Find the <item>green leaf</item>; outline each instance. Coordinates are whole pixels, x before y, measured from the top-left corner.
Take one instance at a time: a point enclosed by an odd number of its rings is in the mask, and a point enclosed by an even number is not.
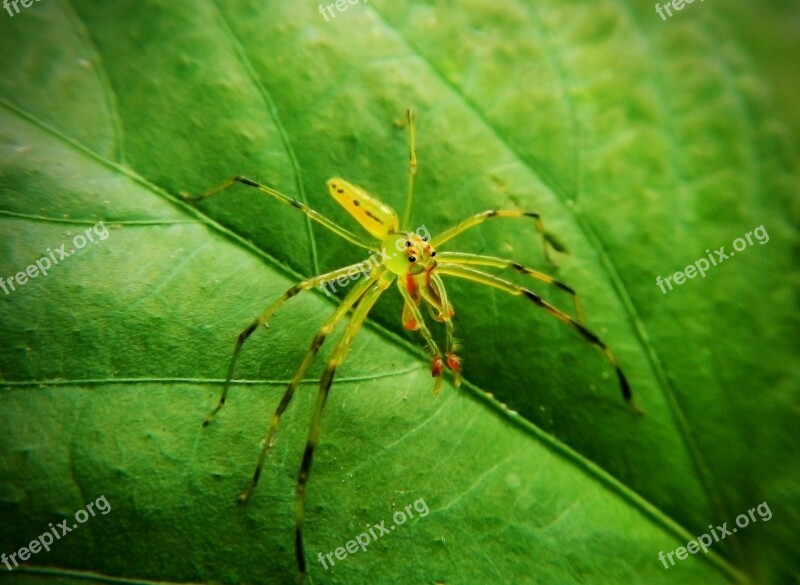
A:
[[[399,295],[393,288],[382,298],[336,376],[308,488],[304,534],[313,583],[787,583],[797,578],[798,466],[792,451],[798,419],[796,209],[798,76],[772,56],[798,53],[797,8],[693,3],[663,22],[650,5],[517,2],[358,2],[326,21],[313,4],[120,1],[101,6],[78,0],[71,3],[38,3],[0,21],[0,277],[16,286],[1,296],[0,552],[10,555],[102,495],[110,505],[4,578],[14,583],[118,582],[288,583],[294,579],[294,487],[324,358],[320,358],[288,409],[253,501],[241,508],[234,501],[251,476],[270,417],[317,329],[336,304],[319,291],[298,295],[245,345],[227,405],[207,430],[199,425],[217,399],[237,334],[295,281],[363,259],[363,253],[285,206],[242,186],[193,207],[177,194],[199,193],[235,174],[258,178],[349,227],[359,229],[325,192],[328,177],[343,176],[402,211],[406,186],[407,130],[398,123],[409,105],[417,111],[419,174],[413,222],[435,234],[476,212],[491,209],[536,210],[562,249],[548,267],[530,222],[496,219],[457,238],[446,249],[497,254],[552,273],[580,292],[588,323],[618,356],[645,416],[627,410],[604,356],[574,332],[530,303],[470,283],[446,280],[455,311],[466,383],[436,395],[420,340],[401,327]],[[770,237],[664,294],[655,283],[762,225]],[[657,557],[765,502],[774,517],[753,515],[747,527],[666,570]],[[415,518],[327,570],[317,559],[415,503]],[[62,246],[75,249],[80,233],[95,239],[23,285],[15,275]],[[541,283],[507,275],[570,312],[570,298]]]

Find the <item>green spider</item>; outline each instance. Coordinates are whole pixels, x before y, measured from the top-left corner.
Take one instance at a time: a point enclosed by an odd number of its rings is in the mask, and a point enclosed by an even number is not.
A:
[[[415,125],[413,112],[410,108],[406,113],[409,132],[409,163],[406,201],[402,224],[394,210],[362,189],[338,177],[326,181],[330,194],[373,238],[369,241],[352,233],[306,205],[267,186],[241,176],[234,177],[200,196],[183,195],[186,199],[197,202],[207,199],[238,183],[254,188],[285,204],[292,206],[337,235],[381,258],[349,292],[320,328],[303,360],[287,387],[271,419],[250,484],[239,496],[238,503],[245,503],[251,496],[259,480],[267,454],[272,445],[280,419],[329,334],[352,309],[350,319],[333,348],[322,376],[297,481],[295,499],[296,527],[295,550],[300,582],[304,581],[307,574],[302,532],[303,528],[305,495],[315,447],[320,437],[322,416],[337,367],[343,362],[356,336],[379,297],[395,282],[404,300],[402,323],[406,329],[419,331],[432,357],[431,373],[434,379],[434,393],[440,392],[442,375],[445,369],[453,371],[455,387],[460,384],[461,361],[455,351],[453,324],[454,309],[448,298],[441,276],[451,276],[490,286],[512,295],[523,297],[570,326],[589,342],[601,350],[616,372],[624,400],[633,407],[631,390],[614,354],[597,336],[583,325],[583,313],[575,290],[546,274],[507,259],[479,254],[439,251],[440,247],[464,232],[490,219],[505,218],[533,218],[547,258],[547,239],[539,212],[509,210],[489,210],[475,214],[430,240],[409,228],[417,170]],[[266,325],[273,314],[291,297],[364,269],[365,263],[360,262],[303,281],[291,287],[239,334],[219,401],[203,422],[206,427],[224,405],[237,360],[244,342],[261,325]],[[544,300],[535,292],[476,268],[485,267],[512,270],[561,289],[572,296],[577,320]],[[424,320],[419,306],[425,301],[434,319],[445,324],[444,352],[440,349]],[[390,256],[386,251],[397,251]]]

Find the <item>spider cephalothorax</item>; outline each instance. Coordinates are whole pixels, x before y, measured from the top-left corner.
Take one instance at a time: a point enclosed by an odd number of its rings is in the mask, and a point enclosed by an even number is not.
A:
[[[298,209],[311,219],[349,242],[370,252],[376,262],[360,262],[307,279],[291,287],[240,333],[235,346],[222,394],[216,406],[203,423],[207,425],[224,405],[236,362],[244,341],[261,325],[265,325],[285,301],[300,293],[363,272],[366,278],[354,282],[339,305],[325,321],[312,341],[305,358],[289,383],[271,420],[251,482],[238,500],[243,503],[251,496],[259,480],[266,455],[272,444],[281,417],[327,338],[350,313],[350,319],[334,345],[321,379],[307,443],[298,476],[295,502],[296,516],[295,552],[301,581],[307,574],[302,535],[305,492],[314,452],[321,430],[322,415],[337,367],[343,362],[356,336],[379,297],[395,282],[404,300],[402,321],[405,328],[420,333],[432,358],[431,372],[435,380],[433,392],[438,392],[445,367],[453,372],[455,384],[459,384],[461,364],[456,354],[453,327],[454,312],[441,277],[457,278],[488,286],[524,299],[570,326],[586,340],[600,349],[616,372],[624,399],[631,404],[631,391],[615,356],[600,338],[583,325],[582,311],[575,290],[545,273],[501,257],[438,250],[450,240],[490,219],[515,218],[532,219],[541,237],[547,259],[547,241],[541,219],[537,212],[517,210],[488,210],[471,216],[433,238],[423,226],[415,231],[410,231],[417,166],[413,113],[409,109],[407,119],[409,131],[409,156],[408,189],[402,222],[393,209],[361,188],[340,178],[332,178],[327,183],[331,195],[372,237],[367,239],[355,234],[302,203],[256,181],[238,175],[199,197],[186,197],[195,201],[206,199],[237,183],[255,188],[282,203]],[[532,290],[481,269],[490,268],[518,274],[558,288],[572,296],[576,318],[546,301]],[[420,308],[424,303],[434,321],[444,322],[444,350],[440,349],[425,321]]]
[[[418,275],[434,269],[436,265],[436,252],[428,241],[429,237],[420,235],[412,231],[402,233],[390,234],[383,242],[385,249],[394,251],[392,256],[385,262],[386,267],[397,276]],[[418,232],[423,230],[419,228]]]

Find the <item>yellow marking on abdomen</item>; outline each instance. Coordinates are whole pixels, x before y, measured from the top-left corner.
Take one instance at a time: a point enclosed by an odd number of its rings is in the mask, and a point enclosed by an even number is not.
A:
[[[331,195],[359,224],[375,237],[382,240],[389,234],[398,231],[399,224],[396,212],[392,208],[370,195],[362,189],[340,178],[331,178],[327,183]]]

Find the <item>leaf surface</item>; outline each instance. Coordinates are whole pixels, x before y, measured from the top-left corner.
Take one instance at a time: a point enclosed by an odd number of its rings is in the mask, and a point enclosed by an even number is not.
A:
[[[778,28],[746,28],[747,10],[696,4],[664,23],[645,5],[560,3],[358,3],[327,23],[312,4],[119,2],[103,7],[82,1],[38,5],[0,21],[0,275],[7,279],[58,248],[75,249],[80,233],[97,237],[41,275],[0,298],[2,398],[0,405],[0,551],[13,552],[102,494],[113,511],[96,516],[5,580],[24,583],[84,581],[94,575],[159,582],[285,583],[293,580],[294,485],[323,360],[315,366],[290,407],[253,502],[241,509],[233,501],[250,476],[269,417],[333,302],[321,293],[299,295],[245,346],[228,403],[210,428],[199,424],[218,396],[235,336],[295,281],[363,259],[363,253],[295,212],[243,187],[193,207],[177,193],[198,193],[236,173],[260,179],[356,231],[357,227],[326,193],[325,179],[342,175],[402,211],[405,194],[407,133],[398,123],[408,105],[417,110],[419,173],[413,223],[435,233],[485,208],[537,210],[564,249],[548,267],[530,222],[492,221],[455,239],[446,248],[504,256],[550,272],[579,290],[591,328],[617,353],[645,415],[638,418],[623,406],[612,370],[601,354],[564,325],[525,301],[468,283],[448,280],[467,382],[434,398],[427,359],[416,336],[401,329],[399,296],[392,288],[380,302],[337,375],[307,494],[306,545],[314,583],[657,583],[788,582],[797,572],[797,462],[790,455],[797,422],[796,192],[796,106],[784,98],[798,80],[764,64],[768,46],[799,47],[790,32],[798,12],[767,8],[762,16]],[[767,501],[773,514],[666,571],[657,556]],[[655,283],[760,226],[770,236],[664,295]],[[420,500],[430,509],[327,570],[316,559]],[[569,296],[510,274],[569,312]],[[100,219],[108,229],[106,240],[93,227]],[[773,87],[782,110],[770,112]]]

